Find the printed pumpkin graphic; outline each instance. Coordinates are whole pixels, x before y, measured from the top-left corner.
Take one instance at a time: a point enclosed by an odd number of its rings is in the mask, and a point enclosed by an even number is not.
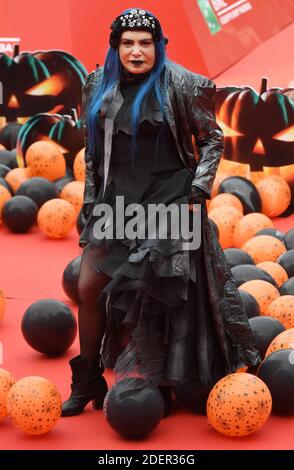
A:
[[[21,117],[28,117],[38,113],[44,112],[55,113],[59,112],[63,114],[69,113],[70,109],[74,107],[80,114],[82,86],[84,83],[87,72],[83,65],[74,57],[70,54],[64,51],[57,51],[53,50],[47,51],[25,52],[18,54],[18,48],[15,48],[15,57],[12,59],[4,54],[0,54],[0,72],[1,80],[5,93],[3,93],[3,104],[0,105],[0,116],[4,116],[7,121],[13,121]]]

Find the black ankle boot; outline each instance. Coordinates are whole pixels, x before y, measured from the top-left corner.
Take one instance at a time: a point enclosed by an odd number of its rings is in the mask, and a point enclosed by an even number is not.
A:
[[[72,382],[71,387],[72,391],[68,400],[63,403],[61,416],[72,416],[80,414],[88,403],[92,400],[92,402],[94,409],[102,409],[105,396],[108,390],[107,384],[102,374],[104,370],[103,366],[100,363],[100,359],[96,360],[92,367],[89,367],[87,361],[80,356],[77,356],[70,361],[70,365],[72,370]]]
[[[159,386],[158,388],[161,393],[164,403],[164,411],[163,418],[167,417],[171,413],[172,409],[172,391],[171,387],[167,386]]]

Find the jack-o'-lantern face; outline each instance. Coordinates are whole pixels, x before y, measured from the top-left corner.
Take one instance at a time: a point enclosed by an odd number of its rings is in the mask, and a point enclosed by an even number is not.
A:
[[[67,53],[62,51],[38,51],[34,53],[22,53],[13,59],[9,58],[3,54],[0,55],[0,74],[3,87],[3,103],[0,107],[0,115],[5,117],[10,120],[20,117],[32,116],[37,113],[44,112],[57,113],[55,112],[69,113],[71,108],[76,108],[80,114],[81,100],[81,91],[87,72],[85,68],[74,57]]]
[[[217,120],[224,133],[225,143],[224,158],[233,161],[243,163],[249,163],[252,171],[262,171],[264,167],[279,167],[294,163],[294,102],[291,98],[292,89],[285,90],[273,89],[265,90],[259,95],[251,88],[226,87],[218,89],[216,99],[216,112]]]

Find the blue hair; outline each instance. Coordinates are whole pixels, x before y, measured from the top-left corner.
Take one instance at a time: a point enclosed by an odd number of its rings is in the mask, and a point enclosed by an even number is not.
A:
[[[116,85],[120,79],[122,68],[118,50],[109,46],[105,61],[101,85],[94,94],[89,104],[86,120],[88,132],[89,144],[89,150],[92,157],[99,155],[99,133],[97,127],[97,117],[103,102],[106,97]],[[165,66],[168,61],[166,56],[165,49],[166,44],[163,38],[159,41],[155,41],[155,64],[147,79],[142,81],[131,109],[131,130],[132,134],[131,147],[131,151],[132,161],[136,153],[136,136],[138,131],[141,105],[146,95],[153,90],[158,100],[162,112],[164,115],[164,105],[166,89],[166,85],[164,82],[162,90],[160,86],[160,75]],[[128,13],[131,9],[127,9],[122,14]],[[153,16],[153,14],[147,11],[147,13]]]

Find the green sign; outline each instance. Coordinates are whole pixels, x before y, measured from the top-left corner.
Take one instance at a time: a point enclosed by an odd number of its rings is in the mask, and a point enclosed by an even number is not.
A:
[[[215,34],[220,31],[221,31],[221,26],[213,9],[211,5],[209,0],[197,0],[198,5],[211,33],[211,34]]]

